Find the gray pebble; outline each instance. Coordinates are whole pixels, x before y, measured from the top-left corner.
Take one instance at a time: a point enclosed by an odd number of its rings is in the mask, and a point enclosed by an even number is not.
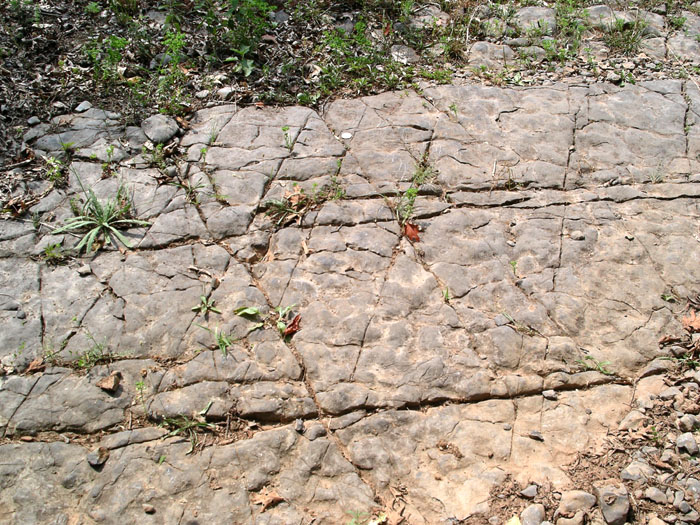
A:
[[[545,507],[541,504],[534,504],[529,506],[523,510],[520,516],[521,522],[522,525],[540,525],[545,517]]]
[[[558,396],[557,392],[553,390],[546,390],[542,392],[542,394],[545,399],[551,400],[555,400],[559,397]]]
[[[648,487],[644,493],[644,498],[648,499],[657,503],[664,504],[668,501],[665,493],[659,489],[655,487]]]
[[[531,484],[524,489],[519,493],[524,497],[530,499],[532,499],[537,496],[538,490],[538,486],[535,484]]]
[[[680,452],[685,451],[691,455],[696,455],[699,451],[698,445],[692,433],[686,432],[677,437],[676,444]]]

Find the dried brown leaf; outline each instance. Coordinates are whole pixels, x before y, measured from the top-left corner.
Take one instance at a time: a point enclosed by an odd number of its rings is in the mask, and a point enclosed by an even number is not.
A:
[[[419,230],[418,226],[412,223],[407,222],[404,226],[404,234],[410,241],[415,242],[420,242],[419,234]]]
[[[696,312],[694,310],[690,310],[688,316],[682,318],[682,324],[685,330],[691,333],[696,332],[700,332],[700,317],[696,316]]]
[[[300,328],[301,315],[297,314],[287,326],[283,333],[283,336],[287,336],[292,335],[297,332]]]
[[[254,504],[261,504],[262,506],[261,513],[279,503],[286,501],[279,494],[266,488],[265,488],[259,493],[251,496],[251,502]]]
[[[35,372],[43,371],[44,370],[46,365],[43,361],[43,358],[39,357],[30,362],[30,363],[27,369],[26,368],[26,373],[29,374]]]

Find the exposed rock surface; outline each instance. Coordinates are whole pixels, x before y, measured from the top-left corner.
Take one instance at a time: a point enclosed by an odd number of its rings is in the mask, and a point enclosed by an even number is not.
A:
[[[443,523],[491,511],[490,491],[511,477],[522,486],[551,484],[563,492],[557,505],[542,503],[551,490],[529,492],[524,522],[582,523],[597,511],[610,523],[624,523],[623,491],[572,487],[568,465],[585,451],[600,450],[611,430],[635,431],[659,401],[677,407],[686,428],[693,428],[698,388],[662,383],[654,359],[673,355],[659,339],[684,340],[683,311],[668,297],[694,297],[700,286],[698,88],[693,82],[672,80],[619,87],[607,84],[507,89],[479,86],[449,86],[332,102],[322,114],[308,108],[217,107],[197,112],[179,143],[183,153],[170,176],[141,150],[144,138],[133,130],[134,144],[115,165],[119,177],[104,177],[102,164],[77,157],[67,187],[50,191],[30,210],[51,226],[72,216],[70,200],[80,196],[82,183],[103,200],[115,195],[121,179],[132,194],[135,215],[151,224],[124,232],[135,250],[121,252],[109,246],[95,255],[54,267],[37,259],[51,242],[75,247],[80,236],[52,234],[47,227],[10,219],[2,221],[0,272],[0,357],[5,375],[0,377],[1,520],[23,523],[72,520],[77,515],[105,523],[143,520],[145,514],[163,522],[240,523],[339,523],[347,510],[398,509],[407,523]],[[112,114],[92,108],[57,119],[57,129],[34,126],[29,143],[50,152],[66,137],[74,138],[78,149],[126,136]],[[419,166],[430,166],[434,177],[421,186],[411,213],[420,240],[410,239],[395,213]],[[299,202],[300,189],[318,198],[301,214],[280,218],[265,216],[271,199]],[[657,469],[642,454],[621,467],[628,483],[656,481]],[[688,487],[674,512],[692,519],[700,482],[683,479]],[[697,443],[679,432],[672,454],[697,451]],[[298,331],[281,338],[277,322],[286,330],[298,313]],[[156,135],[147,125],[143,131],[154,142],[171,139]],[[289,317],[279,319],[277,308],[291,307]]]

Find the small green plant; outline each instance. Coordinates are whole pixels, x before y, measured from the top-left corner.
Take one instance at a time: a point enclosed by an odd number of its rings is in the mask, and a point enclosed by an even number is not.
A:
[[[215,307],[215,301],[206,297],[205,295],[201,295],[199,304],[191,308],[191,310],[196,312],[200,315],[207,316],[209,312],[220,314],[222,313],[219,309]]]
[[[458,116],[458,109],[456,103],[453,102],[449,107],[450,110],[454,115],[456,119]]]
[[[350,521],[346,522],[346,525],[381,525],[387,523],[387,517],[385,513],[381,512],[375,515],[360,511],[345,511],[351,517]]]
[[[250,58],[245,57],[251,50],[250,45],[243,45],[238,48],[233,48],[230,50],[238,56],[233,56],[226,59],[225,62],[235,62],[236,64],[233,72],[239,73],[243,73],[244,77],[248,77],[254,72],[254,61]]]
[[[276,221],[276,227],[281,227],[294,220],[300,223],[301,218],[306,211],[308,206],[305,202],[300,201],[294,202],[287,197],[280,199],[271,199],[265,202],[266,211],[266,215]]]
[[[359,511],[345,511],[351,518],[345,525],[366,525],[369,520],[371,516],[370,514],[365,512]]]
[[[541,335],[537,330],[523,323],[517,321],[510,315],[504,312],[502,314],[509,322],[508,324],[515,330],[520,333],[530,336]]]
[[[670,25],[672,29],[679,30],[681,30],[684,26],[687,20],[687,18],[683,16],[671,16],[668,20]]]
[[[442,292],[444,302],[447,303],[449,303],[450,302],[452,297],[451,298],[450,292],[448,287],[446,287]]]
[[[185,192],[185,198],[189,203],[194,204],[199,204],[199,195],[205,187],[205,184],[202,180],[196,183],[186,180],[182,180],[178,178],[178,179],[171,182],[169,184],[181,189]]]
[[[67,258],[67,254],[64,252],[60,243],[52,243],[46,245],[43,252],[41,259],[48,264],[52,265],[56,265],[65,262]]]
[[[222,331],[220,331],[218,327],[212,331],[210,328],[197,324],[197,326],[207,331],[213,335],[215,339],[218,348],[221,352],[223,356],[226,356],[229,347],[232,346],[235,341],[231,336]]]
[[[91,1],[86,5],[85,10],[86,13],[92,15],[97,15],[101,12],[101,8],[97,2]]]
[[[44,362],[52,366],[57,366],[61,364],[60,353],[65,347],[67,341],[66,339],[60,349],[55,349],[50,343],[44,345],[43,350],[42,357]]]
[[[97,198],[92,189],[86,190],[78,177],[79,183],[84,194],[84,202],[79,209],[76,202],[72,201],[72,207],[77,216],[67,219],[64,224],[52,233],[56,234],[83,230],[87,230],[76,247],[79,254],[84,248],[86,253],[91,253],[95,242],[102,239],[105,245],[112,244],[116,246],[120,243],[126,247],[131,248],[130,244],[118,228],[138,226],[150,226],[149,222],[131,218],[132,208],[132,203],[125,186],[120,185],[115,197],[104,202]]]
[[[437,174],[435,170],[429,162],[428,158],[424,155],[421,160],[416,166],[412,179],[412,183],[415,187],[419,187],[426,183],[430,182],[435,178]]]
[[[256,307],[251,307],[243,306],[234,310],[234,314],[243,317],[255,317],[261,314],[260,309]]]
[[[146,388],[144,380],[140,380],[135,383],[135,387],[140,396],[143,396]]]
[[[673,361],[680,365],[683,368],[687,368],[695,370],[700,366],[700,362],[693,353],[687,353],[681,356],[667,356],[661,357],[658,359]]]
[[[397,219],[403,227],[412,217],[416,198],[418,194],[418,189],[412,186],[407,189],[404,192],[399,198],[396,208]]]
[[[514,276],[518,277],[517,276],[517,261],[510,261],[510,263],[509,263],[512,269]]]
[[[284,126],[280,129],[282,129],[284,136],[285,147],[290,151],[292,151],[294,144],[294,143],[289,133],[290,126]]]
[[[112,362],[122,356],[109,352],[106,348],[106,341],[99,341],[88,331],[87,336],[91,343],[91,347],[87,349],[77,353],[77,359],[74,365],[81,369],[90,369],[98,364]]]
[[[84,52],[93,64],[93,75],[95,80],[107,85],[118,78],[118,67],[121,63],[123,58],[123,53],[128,44],[128,39],[114,35],[111,35],[102,41],[98,40],[93,40],[87,43],[83,48]]]
[[[276,322],[276,326],[281,335],[283,335],[289,324],[290,320],[288,319],[289,315],[296,304],[294,304],[284,307],[279,306],[275,308],[275,312],[277,313],[278,317]]]
[[[115,174],[115,170],[113,166],[113,159],[115,150],[114,146],[110,144],[106,147],[105,151],[107,159],[102,165],[103,178],[110,177]]]
[[[45,176],[48,180],[56,185],[64,184],[65,180],[65,166],[63,162],[53,157],[44,157],[44,161],[46,165],[46,169]]]
[[[440,84],[449,84],[452,80],[452,72],[448,70],[439,68],[433,70],[423,69],[419,71],[419,76],[428,80],[432,80]]]
[[[214,430],[216,426],[205,421],[204,415],[212,403],[210,402],[208,407],[199,413],[195,418],[191,418],[184,416],[180,416],[173,418],[164,418],[163,423],[172,430],[164,437],[171,437],[183,434],[189,438],[190,444],[190,448],[186,453],[187,455],[193,452],[199,443],[198,432],[204,430]]]
[[[662,438],[655,425],[650,427],[651,440],[656,443],[657,443],[661,442]]]
[[[671,303],[678,303],[679,301],[679,297],[673,292],[667,292],[669,293],[664,293],[660,296],[663,301]]]
[[[335,200],[345,198],[345,191],[335,175],[330,177],[330,184],[324,184],[319,190],[316,184],[313,185],[311,193],[307,193],[304,189],[300,187],[295,183],[291,192],[288,191],[282,199],[273,199],[267,200],[264,204],[266,211],[266,215],[273,219],[277,228],[282,227],[290,223],[295,221],[300,224],[303,217],[307,212],[315,208],[327,200]]]
[[[154,148],[150,150],[145,146],[146,145],[142,146],[142,154],[146,159],[150,166],[155,167],[161,170],[165,170],[166,166],[165,159],[165,154],[163,148],[163,144],[159,144]]]
[[[604,37],[604,41],[611,50],[619,52],[625,55],[630,55],[636,53],[642,38],[644,30],[648,24],[642,20],[636,20],[630,23],[622,19],[616,19],[614,23],[608,28]]]
[[[663,166],[659,165],[649,176],[649,181],[653,184],[659,184],[663,182],[664,181],[664,177]]]
[[[624,86],[627,84],[636,84],[636,79],[632,73],[623,69],[621,69],[616,72],[620,77],[620,86]]]
[[[410,186],[401,194],[399,194],[398,199],[393,206],[397,219],[401,226],[405,226],[410,221],[413,216],[415,203],[420,187],[425,184],[433,180],[437,175],[437,173],[428,160],[427,155],[424,155],[419,162],[416,163]]]
[[[614,372],[605,367],[611,363],[608,361],[597,361],[594,357],[589,355],[585,355],[582,359],[576,360],[576,363],[580,365],[584,370],[593,371],[597,371],[605,375],[614,375]]]

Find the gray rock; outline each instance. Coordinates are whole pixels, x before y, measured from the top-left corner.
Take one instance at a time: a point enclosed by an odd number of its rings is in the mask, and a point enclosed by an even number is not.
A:
[[[627,520],[627,516],[629,512],[629,497],[626,488],[621,484],[613,480],[606,480],[594,483],[594,492],[606,523],[610,525],[623,525]]]
[[[103,465],[108,459],[110,454],[108,449],[104,447],[99,447],[88,454],[86,458],[88,463],[93,467],[99,467]]]
[[[530,505],[523,510],[520,515],[521,525],[540,525],[545,518],[545,507],[541,504],[534,504]]]
[[[685,451],[686,452],[691,455],[696,455],[699,451],[698,445],[692,433],[691,432],[687,432],[678,436],[676,440],[676,445],[681,452]]]
[[[698,501],[700,498],[700,480],[692,477],[684,479],[684,485],[686,489],[686,495],[691,496],[694,501]]]
[[[30,126],[35,126],[41,123],[41,121],[38,117],[34,116],[32,116],[27,120],[27,124]]]
[[[290,17],[288,13],[287,13],[283,10],[279,10],[275,12],[274,13],[274,21],[278,24],[282,24],[288,21]]]
[[[544,437],[540,431],[533,430],[527,435],[532,439],[538,441],[544,441]]]
[[[586,518],[586,513],[583,511],[577,511],[571,518],[561,517],[556,520],[556,525],[584,525]]]
[[[526,32],[537,31],[542,32],[542,34],[551,35],[556,31],[556,19],[554,9],[543,7],[525,7],[517,11],[514,18],[519,27]]]
[[[676,463],[677,461],[677,457],[672,450],[668,449],[665,449],[662,453],[659,459],[663,462],[668,463]]]
[[[678,387],[670,387],[665,389],[659,393],[659,398],[665,400],[672,399],[683,394]]]
[[[180,131],[176,121],[171,117],[163,115],[153,115],[142,122],[141,126],[144,133],[149,139],[156,144],[166,143]]]
[[[673,504],[672,502],[674,508],[679,509],[679,508],[681,504],[684,500],[685,496],[684,492],[681,490],[676,490],[674,494],[673,500]]]
[[[418,9],[411,19],[409,23],[410,26],[416,29],[423,29],[427,27],[431,27],[435,25],[440,26],[448,25],[450,18],[448,14],[440,10],[437,6],[428,5],[419,9]]]
[[[228,100],[231,96],[233,94],[234,90],[231,86],[226,86],[219,89],[218,89],[216,93],[218,98],[222,100]]]
[[[558,394],[556,391],[552,390],[546,390],[542,392],[542,394],[545,399],[552,400],[557,400],[558,398]]]
[[[649,478],[654,475],[654,470],[646,461],[634,460],[621,472],[621,477],[623,480],[634,481],[644,480]]]
[[[490,43],[488,42],[476,42],[470,47],[468,62],[470,66],[479,68],[483,66],[492,70],[500,70],[507,65],[513,63],[515,59],[515,54],[509,46]]]
[[[619,430],[624,430],[635,429],[639,428],[644,421],[650,419],[642,413],[637,410],[633,410],[625,416],[623,420],[619,423]]]
[[[538,492],[538,486],[535,484],[530,484],[524,489],[520,492],[520,495],[528,499],[532,499],[536,497]]]
[[[685,414],[678,419],[678,425],[681,430],[685,432],[691,432],[700,426],[700,420],[695,416],[691,414]]]
[[[92,108],[92,104],[88,101],[84,101],[80,103],[75,107],[75,111],[78,113],[82,113]]]
[[[66,522],[79,515],[90,521],[143,521],[143,505],[151,505],[162,523],[343,522],[343,509],[371,509],[376,486],[404,485],[412,507],[426,524],[481,512],[490,489],[501,485],[513,465],[527,465],[539,449],[537,469],[555,473],[575,454],[601,441],[628,411],[619,410],[632,400],[637,412],[620,426],[638,427],[660,399],[658,339],[685,333],[673,311],[658,306],[671,281],[680,296],[691,296],[698,280],[697,214],[700,95],[691,80],[644,80],[670,71],[648,71],[642,56],[597,65],[601,74],[626,68],[637,76],[637,85],[556,81],[569,65],[553,65],[553,71],[519,72],[525,86],[494,87],[501,77],[484,74],[484,83],[441,86],[329,102],[321,113],[309,108],[215,105],[192,115],[181,142],[187,156],[176,161],[182,187],[165,184],[158,159],[140,152],[149,137],[111,112],[94,109],[62,115],[28,129],[25,142],[40,155],[62,153],[61,142],[77,142],[67,187],[52,189],[46,180],[24,181],[17,189],[41,198],[20,221],[6,216],[0,225],[0,433],[8,438],[0,448],[0,508],[16,523]],[[78,239],[34,230],[29,213],[54,227],[72,216],[69,199],[81,193],[78,177],[102,199],[112,198],[123,181],[134,201],[135,212],[152,226],[124,230],[135,250],[118,251],[109,245],[81,261],[54,267],[36,259],[50,242],[73,247]],[[692,476],[672,476],[644,462],[658,456],[678,469],[674,435],[672,449],[642,446],[623,475],[636,480],[635,491],[670,483],[686,494],[673,511],[678,521],[690,523],[696,501]],[[436,177],[417,196],[413,213],[420,226],[420,243],[408,242],[392,208],[409,185],[425,152]],[[188,455],[190,436],[148,427],[122,430],[145,415],[215,421],[223,436],[213,444],[207,428],[196,434],[204,448]],[[266,213],[266,200],[289,198],[297,188],[314,195],[332,183],[335,197],[318,200],[301,219],[278,225]],[[56,367],[18,374],[50,348],[69,362],[101,348],[117,356],[82,372]],[[85,459],[88,450],[60,439],[68,432],[92,435],[113,454],[98,472]],[[290,306],[302,319],[299,332],[286,343],[275,329],[272,308]],[[100,164],[78,158],[85,152],[103,153],[109,144],[121,150],[117,176],[104,178]],[[590,349],[598,362],[622,377],[638,378],[634,387],[576,364],[582,348]],[[596,507],[551,518],[562,523],[602,522]],[[286,501],[264,510],[253,502],[272,486]],[[115,392],[103,392],[96,383],[116,371],[124,376]],[[492,44],[485,56],[501,66],[511,49]],[[44,431],[56,433],[56,443],[20,442]],[[608,52],[592,33],[591,55],[596,61]],[[501,16],[494,3],[481,9],[480,21]],[[234,314],[243,306],[261,308],[254,320]],[[194,311],[209,296],[221,313]],[[686,408],[677,404],[679,424],[690,429]],[[540,444],[527,436],[536,428],[548,439]],[[685,400],[694,400],[698,391],[683,383]],[[231,80],[218,75],[210,96]],[[294,143],[290,153],[283,128]],[[638,183],[662,176],[658,184]]]
[[[648,487],[643,494],[645,498],[660,504],[666,504],[667,500],[665,493],[655,487]]]
[[[308,427],[305,432],[305,436],[311,441],[312,441],[318,438],[326,435],[326,430],[324,426],[319,424],[315,424]]]
[[[418,62],[420,59],[419,55],[411,48],[407,46],[397,44],[392,46],[390,50],[391,57],[394,61],[399,62],[403,64],[410,64]]]
[[[575,490],[573,491],[566,491],[562,493],[560,502],[557,511],[557,513],[565,517],[570,518],[574,516],[579,511],[587,512],[595,505],[596,499],[592,494],[579,490]]]

